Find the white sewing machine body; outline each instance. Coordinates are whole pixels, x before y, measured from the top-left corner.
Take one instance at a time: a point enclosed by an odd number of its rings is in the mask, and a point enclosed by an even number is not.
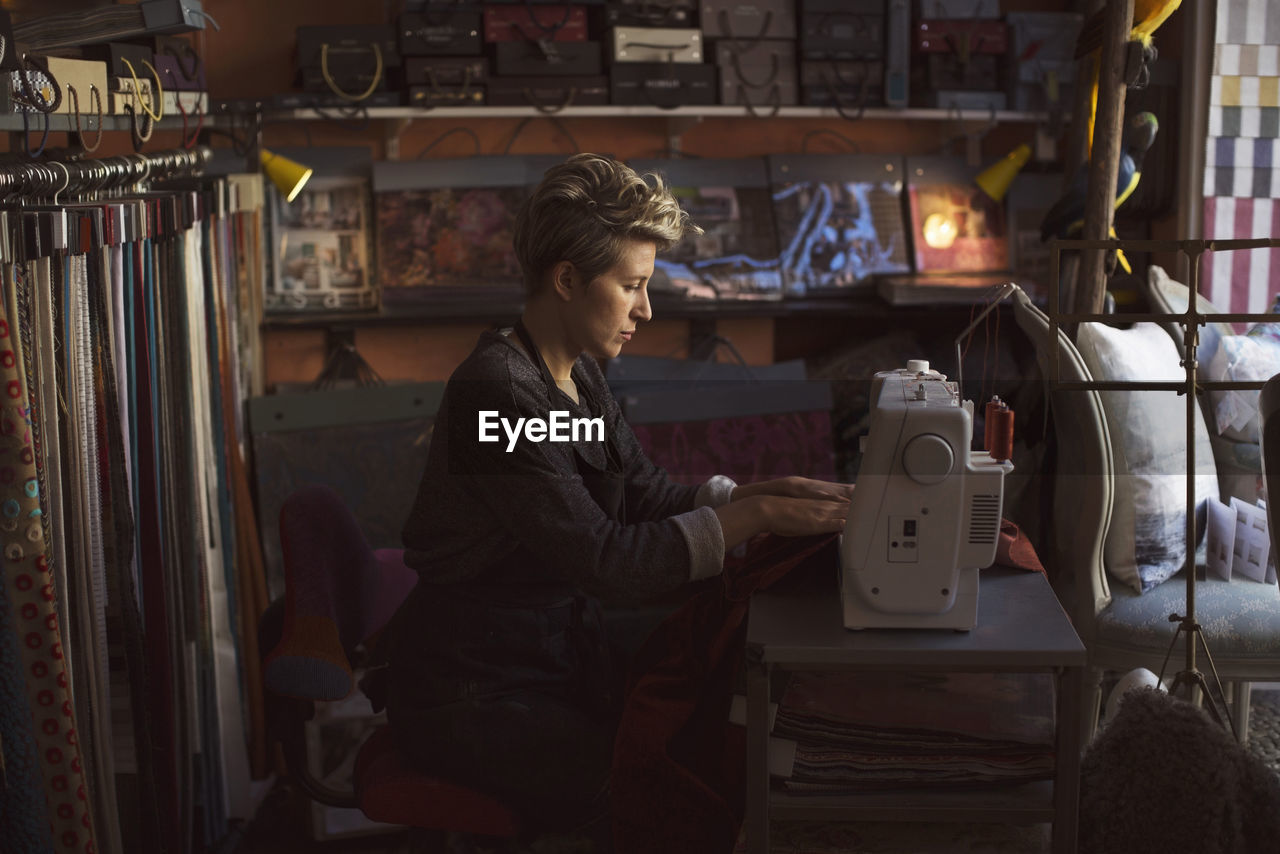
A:
[[[972,629],[977,622],[978,571],[994,562],[1001,520],[1004,478],[1013,464],[994,460],[986,451],[970,453],[973,417],[971,401],[960,402],[957,386],[922,360],[912,360],[905,369],[877,373],[871,389],[872,417],[846,527],[840,546],[843,615],[846,628],[925,628]]]

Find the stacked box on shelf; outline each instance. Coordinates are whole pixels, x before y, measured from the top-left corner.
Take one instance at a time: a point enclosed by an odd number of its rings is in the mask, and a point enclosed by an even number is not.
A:
[[[611,0],[603,5],[603,28],[618,26],[629,27],[689,28],[698,26],[697,4],[695,0]]]
[[[296,66],[300,85],[304,92],[330,96],[348,104],[367,104],[371,95],[395,89],[392,78],[401,64],[395,28],[388,26],[299,26],[297,30]]]
[[[47,56],[41,58],[41,65],[46,68],[60,89],[62,96],[58,106],[51,112],[65,114],[79,113],[82,117],[96,112],[96,107],[91,107],[92,94],[95,90],[99,93],[107,93],[108,65],[103,61],[73,59],[61,57]]]
[[[550,112],[572,105],[602,105],[608,103],[608,83],[602,72],[601,43],[590,37],[586,7],[580,4],[535,4],[515,5],[487,4],[484,8],[484,36],[493,64],[493,74],[489,80],[488,104],[497,105],[533,106]]]
[[[746,42],[764,39],[796,39],[795,0],[702,0],[700,13],[703,33],[708,40],[729,39]]]
[[[190,42],[183,38],[172,36],[156,36],[154,42],[153,64],[161,87],[167,91],[208,92],[204,62]]]
[[[451,4],[441,5],[423,4],[415,11],[405,11],[398,17],[397,34],[399,48],[404,59],[405,100],[410,105],[427,107],[483,105],[486,101],[486,89],[489,77],[489,64],[483,55],[481,11],[479,5]]]
[[[712,105],[717,102],[716,67],[706,63],[701,30],[693,28],[614,27],[608,31],[608,56],[611,62],[610,75],[611,100],[616,105],[653,106],[668,108],[695,105]]]
[[[802,0],[799,25],[801,99],[806,105],[855,109],[885,105],[886,10],[888,4],[883,0]]]
[[[921,79],[922,106],[967,110],[1004,110],[1007,106],[1007,76],[1008,30],[1004,21],[985,18],[919,19],[914,28],[915,68]]]
[[[795,41],[783,39],[761,39],[742,43],[723,39],[716,43],[716,62],[720,77],[720,102],[727,105],[743,105],[751,108],[795,105],[799,103],[799,95]]]
[[[1011,55],[1015,70],[1010,75],[1012,108],[1020,111],[1053,112],[1069,109],[1078,62],[1074,57],[1074,48],[1083,20],[1081,14],[1062,12],[1010,12],[1006,17],[1012,43]]]
[[[743,105],[753,112],[758,108],[774,109],[799,103],[795,40],[796,32],[794,0],[703,0],[700,11],[704,36],[713,47],[716,66],[720,80],[719,102],[728,105]]]
[[[150,105],[154,103],[153,97],[152,80],[145,78],[134,78],[130,76],[109,76],[107,98],[102,104],[104,113],[108,115],[124,116],[131,113],[142,114],[143,104]],[[96,112],[97,107],[95,103],[89,111],[82,105],[82,113]]]

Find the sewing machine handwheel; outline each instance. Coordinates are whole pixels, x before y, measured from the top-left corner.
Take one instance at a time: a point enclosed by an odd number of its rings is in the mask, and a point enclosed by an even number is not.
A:
[[[940,483],[950,474],[956,459],[951,446],[944,438],[935,434],[920,434],[910,440],[904,449],[902,459],[903,467],[908,476],[918,483],[929,485]]]

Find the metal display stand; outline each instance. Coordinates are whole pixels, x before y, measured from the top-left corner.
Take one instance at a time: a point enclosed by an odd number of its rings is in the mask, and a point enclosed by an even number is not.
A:
[[[1170,614],[1169,621],[1178,623],[1160,675],[1160,679],[1180,635],[1185,635],[1185,666],[1175,674],[1171,694],[1184,690],[1190,698],[1207,697],[1210,713],[1221,723],[1224,717],[1236,737],[1234,720],[1225,711],[1225,695],[1202,627],[1196,619],[1195,598],[1196,506],[1195,483],[1195,430],[1198,392],[1224,390],[1261,390],[1264,381],[1200,381],[1198,371],[1199,327],[1210,321],[1230,323],[1276,322],[1276,314],[1225,313],[1205,314],[1198,309],[1200,259],[1205,251],[1231,251],[1264,248],[1280,248],[1280,238],[1222,240],[1055,240],[1051,245],[1050,293],[1048,311],[1051,340],[1057,340],[1058,330],[1065,325],[1072,333],[1081,322],[1098,322],[1113,325],[1141,322],[1179,323],[1183,331],[1185,381],[1123,381],[1066,382],[1059,378],[1059,355],[1056,351],[1051,365],[1050,388],[1087,391],[1170,391],[1186,395],[1186,556],[1183,570],[1186,584],[1186,614]],[[1104,314],[1060,312],[1060,256],[1063,249],[1180,252],[1187,256],[1189,265],[1187,309],[1181,314],[1151,313]],[[1207,660],[1219,695],[1215,698],[1204,673],[1197,667],[1197,646]]]

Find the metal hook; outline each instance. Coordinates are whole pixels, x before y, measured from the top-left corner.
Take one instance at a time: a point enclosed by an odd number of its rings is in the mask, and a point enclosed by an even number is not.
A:
[[[53,161],[48,165],[51,167],[57,167],[62,170],[64,177],[62,185],[53,193],[52,202],[56,207],[59,203],[59,197],[61,193],[67,190],[71,180],[70,171],[67,166],[58,161]]]

